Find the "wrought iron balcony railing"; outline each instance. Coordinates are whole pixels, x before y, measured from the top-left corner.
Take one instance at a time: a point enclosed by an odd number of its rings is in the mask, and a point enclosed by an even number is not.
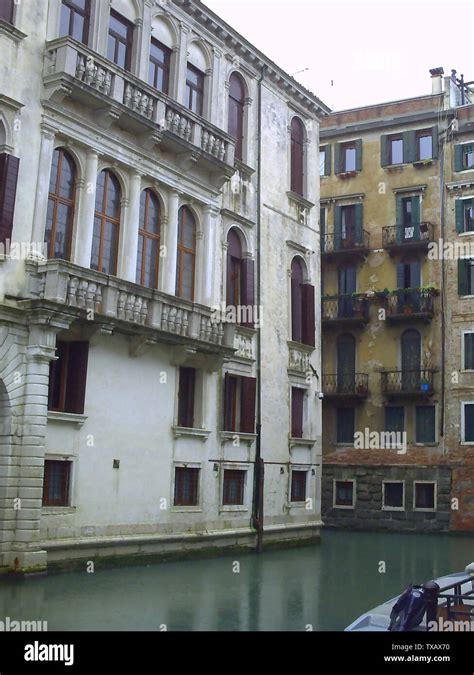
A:
[[[435,289],[431,288],[411,288],[407,289],[399,289],[391,293],[386,296],[386,304],[387,318],[397,320],[423,319],[430,320],[434,314],[434,299],[437,293]]]
[[[434,238],[434,225],[430,222],[423,222],[418,224],[408,225],[399,225],[382,227],[382,243],[384,248],[403,248],[426,247]]]
[[[336,374],[323,374],[322,379],[322,389],[325,396],[332,397],[345,397],[350,396],[365,397],[369,394],[368,383],[368,373],[338,373]]]
[[[381,386],[383,394],[392,395],[405,395],[428,396],[434,393],[434,376],[436,371],[433,369],[409,369],[386,371],[381,372]]]
[[[321,238],[321,253],[334,255],[339,253],[343,254],[348,252],[355,253],[359,252],[364,253],[368,251],[370,243],[370,234],[367,230],[362,230],[358,233],[354,232],[343,237],[341,233],[334,233],[324,234]]]
[[[341,295],[333,297],[322,297],[322,321],[326,323],[338,322],[343,323],[366,323],[369,319],[369,304],[367,298],[362,295],[355,294],[351,295]]]

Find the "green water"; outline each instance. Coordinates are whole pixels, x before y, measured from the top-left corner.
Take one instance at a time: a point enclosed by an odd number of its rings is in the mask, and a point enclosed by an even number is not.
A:
[[[286,630],[303,631],[311,624],[313,630],[341,630],[360,614],[396,595],[411,582],[420,583],[443,574],[464,570],[465,564],[474,561],[474,537],[457,537],[446,535],[411,535],[328,531],[323,533],[321,544],[292,549],[214,559],[164,563],[140,567],[121,568],[93,573],[81,572],[54,575],[14,583],[0,582],[0,619],[48,621],[48,630],[159,630],[163,625],[169,630],[229,630],[233,631]],[[381,560],[385,563],[386,573],[379,573]]]

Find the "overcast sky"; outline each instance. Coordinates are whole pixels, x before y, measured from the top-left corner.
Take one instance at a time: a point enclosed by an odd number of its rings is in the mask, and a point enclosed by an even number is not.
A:
[[[331,108],[336,110],[431,93],[429,69],[442,66],[447,75],[454,69],[464,74],[466,82],[474,79],[473,1],[467,0],[435,1],[431,0],[204,0],[205,4],[265,54],[319,97]]]

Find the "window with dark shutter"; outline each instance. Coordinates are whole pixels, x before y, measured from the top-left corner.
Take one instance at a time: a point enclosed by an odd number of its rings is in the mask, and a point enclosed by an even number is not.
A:
[[[464,436],[463,441],[467,443],[474,443],[474,403],[463,403],[464,411],[463,409],[464,421]]]
[[[474,370],[474,333],[464,333],[464,359],[463,368],[466,370]]]
[[[395,432],[402,433],[405,429],[404,410],[404,406],[386,406],[385,409],[385,432]]]
[[[68,461],[45,460],[44,465],[43,494],[42,506],[69,506],[70,476],[72,463]]]
[[[158,289],[158,283],[160,252],[161,210],[160,204],[158,198],[151,189],[146,189],[141,193],[140,204],[137,259],[136,278],[136,283],[151,288]]]
[[[59,258],[65,260],[70,260],[73,225],[75,210],[76,178],[76,164],[68,152],[62,148],[58,148],[54,151],[51,169],[45,237],[48,258]]]
[[[149,70],[148,80],[149,84],[165,94],[168,94],[169,88],[169,82],[171,55],[171,49],[162,44],[157,40],[152,37],[150,45]]]
[[[118,252],[118,247],[120,231],[121,209],[121,189],[117,177],[107,169],[99,174],[97,181],[93,238],[91,256],[91,268],[112,276],[117,274]]]
[[[59,36],[70,36],[83,43],[88,45],[90,18],[90,0],[62,0],[61,7]]]
[[[111,10],[109,27],[107,53],[107,58],[112,61],[120,67],[130,71],[131,65],[133,43],[134,25],[114,10]]]
[[[435,411],[435,406],[416,406],[416,433],[415,435],[417,443],[428,443],[432,444],[436,442]]]
[[[241,303],[242,287],[242,249],[240,239],[235,228],[229,230],[227,237],[227,273],[226,296],[227,306],[237,309]]]
[[[194,297],[196,254],[196,225],[194,217],[192,213],[188,207],[182,206],[179,211],[178,218],[178,229],[176,283],[176,296],[192,301]]]
[[[256,318],[257,320],[256,312],[259,308],[255,308],[255,261],[249,258],[244,258],[242,261],[242,277],[241,296],[242,312],[245,310],[245,315],[242,313],[239,316],[239,320],[244,327],[254,328]]]
[[[255,433],[255,420],[256,398],[256,379],[248,377],[241,377],[241,408],[240,431],[243,433]]]
[[[299,118],[293,117],[291,124],[291,191],[299,195],[303,196],[304,192],[304,142],[305,134],[303,124]]]
[[[179,427],[193,428],[194,424],[195,381],[196,377],[196,372],[194,368],[184,367],[179,368],[178,414],[178,418],[177,423]]]
[[[290,502],[304,502],[306,499],[306,491],[307,475],[307,471],[302,471],[292,470],[291,481],[291,489]]]
[[[255,433],[256,390],[256,379],[254,378],[233,375],[226,373],[224,379],[224,430],[245,433]]]
[[[334,505],[337,506],[349,507],[353,507],[354,503],[354,481],[340,481],[335,481],[334,486]]]
[[[223,488],[223,505],[244,505],[244,497],[245,479],[246,471],[242,470],[232,470],[224,469]]]
[[[14,0],[0,0],[0,20],[3,20],[10,24],[13,24],[14,10]]]
[[[474,294],[474,259],[460,259],[458,262],[458,289],[459,295],[470,295]]]
[[[79,414],[84,414],[86,387],[89,343],[77,341],[69,342],[58,341],[56,348],[57,359],[50,364],[48,409],[52,411]]]
[[[291,392],[291,434],[292,438],[303,438],[303,410],[305,390],[297,387],[292,387]]]
[[[0,242],[6,244],[6,240],[11,240],[12,234],[19,167],[19,158],[3,152],[0,156]]]
[[[306,345],[311,346],[315,346],[315,296],[314,287],[309,284],[302,284],[301,288],[302,294],[302,342]]]
[[[205,74],[189,63],[187,64],[186,81],[186,88],[185,105],[192,111],[201,116],[202,116],[203,112],[204,88],[204,82]]]
[[[292,331],[292,340],[296,342],[302,342],[303,336],[303,294],[302,290],[303,284],[303,268],[299,258],[294,258],[291,267],[291,309]]]
[[[244,123],[245,89],[242,78],[236,73],[232,73],[229,82],[229,98],[228,121],[228,133],[236,139],[235,154],[235,159],[243,160]]]
[[[402,509],[404,505],[404,483],[399,481],[390,482],[386,480],[383,484],[383,508],[387,509],[389,508],[398,509]]]
[[[199,497],[198,493],[199,479],[199,475],[200,469],[187,467],[176,467],[175,472],[174,506],[197,506]]]
[[[336,443],[353,444],[354,442],[355,420],[355,409],[352,407],[336,408]]]
[[[424,510],[432,510],[436,508],[435,501],[435,483],[425,482],[427,483],[419,482],[414,482],[414,508]]]

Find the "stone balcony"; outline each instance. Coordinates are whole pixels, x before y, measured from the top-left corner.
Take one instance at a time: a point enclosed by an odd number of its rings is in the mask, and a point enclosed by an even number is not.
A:
[[[231,356],[235,351],[234,343],[235,325],[219,322],[213,315],[211,308],[191,302],[105,274],[78,266],[64,260],[51,260],[43,262],[26,262],[27,278],[25,300],[58,304],[66,313],[74,315],[79,321],[105,333],[118,332],[137,337],[143,343],[162,342],[192,347],[202,352]]]
[[[44,85],[47,99],[60,103],[66,99],[71,99],[94,111],[94,121],[105,126],[116,125],[134,134],[142,145],[153,147],[158,144],[163,150],[172,152],[183,166],[201,162],[219,186],[234,173],[235,139],[231,136],[122,68],[70,37],[63,37],[47,42],[44,72]]]

